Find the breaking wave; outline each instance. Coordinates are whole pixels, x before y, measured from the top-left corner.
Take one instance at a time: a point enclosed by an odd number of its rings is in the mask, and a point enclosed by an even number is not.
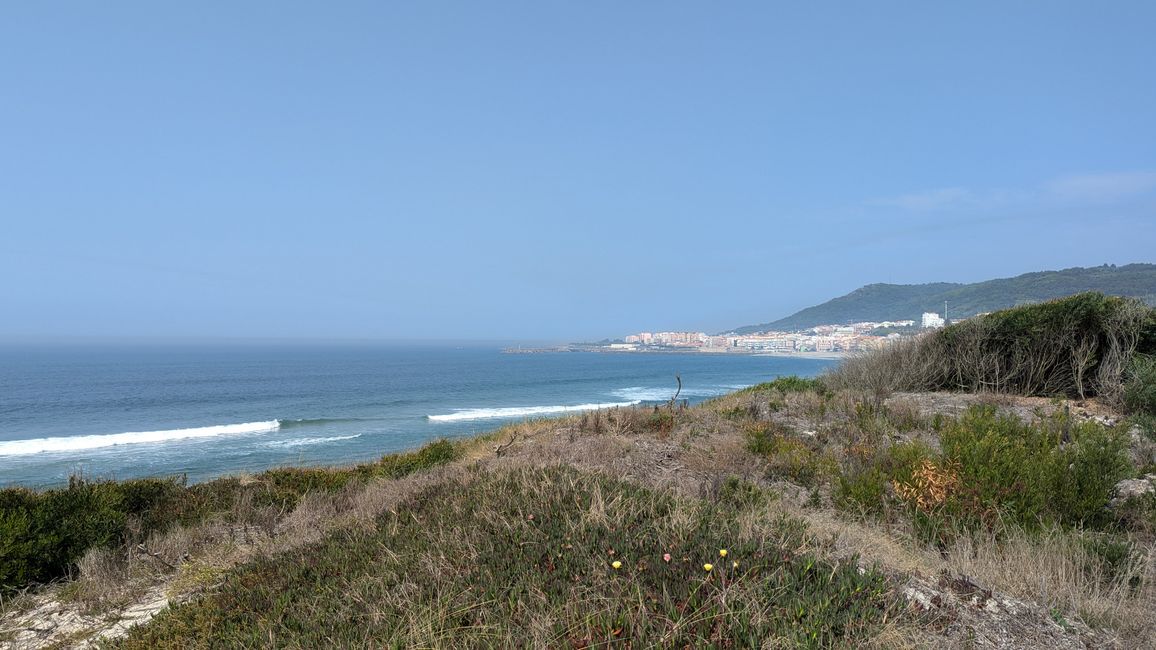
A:
[[[361,437],[361,434],[353,434],[355,435],[324,437],[302,438],[268,443],[268,447],[278,447],[289,448],[293,447],[314,445],[353,439]]]
[[[625,402],[607,403],[597,403],[561,406],[514,407],[502,408],[461,409],[451,414],[433,415],[426,415],[430,421],[446,422],[504,418],[514,418],[570,412],[587,411],[608,408],[630,406],[640,404],[638,399]]]
[[[163,442],[194,438],[204,438],[244,434],[265,433],[276,431],[280,428],[280,423],[277,419],[271,421],[221,425],[194,428],[141,432],[131,432],[112,434],[43,438],[0,442],[0,456],[11,456],[28,455],[49,452],[65,452],[96,449],[121,445]]]
[[[321,426],[333,424],[374,421],[380,420],[380,418],[314,418],[310,419],[283,419],[279,420],[281,429],[286,429],[300,427],[306,427]]]
[[[628,387],[612,391],[612,395],[619,398],[647,402],[666,401],[672,398],[676,392],[676,388],[666,387]],[[713,397],[725,394],[746,387],[745,385],[721,385],[707,388],[684,388],[679,395],[679,399],[698,397]]]

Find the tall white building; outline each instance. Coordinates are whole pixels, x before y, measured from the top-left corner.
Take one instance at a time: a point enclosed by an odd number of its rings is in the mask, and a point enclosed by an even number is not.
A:
[[[926,312],[922,316],[922,327],[926,329],[929,328],[939,328],[945,326],[945,320],[936,313]]]

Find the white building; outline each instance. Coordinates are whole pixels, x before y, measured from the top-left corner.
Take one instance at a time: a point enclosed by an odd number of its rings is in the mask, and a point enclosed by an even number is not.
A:
[[[926,329],[931,328],[939,328],[945,326],[945,320],[936,313],[928,312],[922,313],[922,327]]]

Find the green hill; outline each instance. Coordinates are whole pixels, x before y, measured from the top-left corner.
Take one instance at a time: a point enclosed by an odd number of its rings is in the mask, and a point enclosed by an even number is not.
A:
[[[1090,268],[1079,267],[1061,270],[1029,273],[1011,278],[996,279],[972,284],[936,283],[913,285],[869,284],[848,294],[800,311],[790,316],[771,322],[737,328],[732,331],[742,334],[773,330],[782,331],[800,330],[823,324],[837,324],[866,321],[903,320],[918,320],[923,312],[942,313],[945,300],[948,304],[949,316],[954,319],[1062,297],[1086,291],[1095,291],[1110,295],[1128,296],[1140,298],[1149,304],[1156,305],[1156,264],[1130,264],[1122,266],[1108,265]]]

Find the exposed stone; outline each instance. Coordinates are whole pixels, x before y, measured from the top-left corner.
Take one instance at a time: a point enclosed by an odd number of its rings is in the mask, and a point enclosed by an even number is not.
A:
[[[1156,474],[1148,474],[1144,478],[1134,479],[1125,479],[1117,483],[1113,491],[1113,496],[1109,503],[1109,508],[1114,509],[1134,498],[1140,498],[1150,494],[1156,493]]]
[[[1078,620],[1056,619],[1050,611],[1039,605],[998,594],[977,584],[967,576],[943,577],[934,585],[916,578],[910,579],[902,592],[912,608],[924,613],[929,621],[938,620],[945,626],[944,637],[965,647],[980,648],[1002,648],[1043,647],[1056,649],[1077,648],[1114,648],[1120,645],[1116,640],[1091,629]]]

